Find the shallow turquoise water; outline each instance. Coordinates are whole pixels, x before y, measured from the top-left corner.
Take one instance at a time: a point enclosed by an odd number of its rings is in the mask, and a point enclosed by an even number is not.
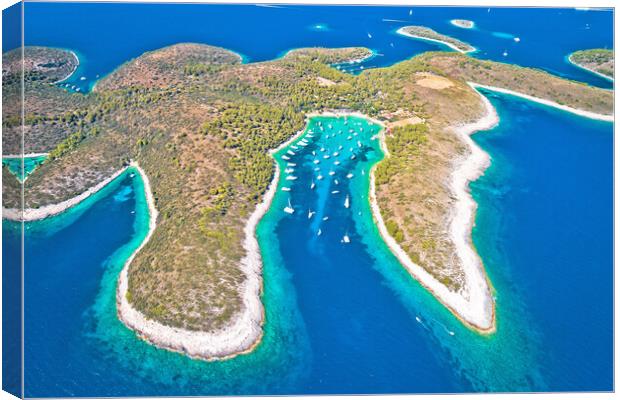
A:
[[[613,125],[587,120],[505,96],[491,96],[503,122],[497,128],[473,137],[493,157],[493,166],[471,188],[480,206],[473,238],[497,292],[498,333],[485,338],[466,329],[400,266],[379,238],[364,198],[368,182],[360,176],[382,157],[373,136],[377,129],[361,119],[363,152],[355,162],[342,160],[328,186],[326,178],[310,191],[314,168],[311,145],[298,150],[297,181],[280,181],[293,191],[279,191],[272,210],[259,224],[258,233],[264,260],[265,337],[254,353],[223,362],[205,363],[155,348],[139,340],[117,320],[114,302],[115,282],[124,260],[145,236],[147,213],[140,179],[131,170],[84,203],[59,217],[26,225],[25,318],[26,332],[25,379],[27,396],[73,396],[434,392],[544,390],[610,390],[612,386],[612,193]],[[612,46],[612,12],[586,12],[564,9],[487,9],[415,8],[410,19],[409,8],[377,7],[347,9],[352,18],[342,20],[342,7],[289,8],[173,6],[120,5],[122,13],[105,4],[27,4],[26,43],[73,48],[80,53],[81,66],[70,82],[87,90],[101,76],[142,52],[181,41],[196,41],[223,46],[244,53],[250,62],[270,59],[293,47],[365,45],[380,53],[363,64],[366,68],[388,65],[437,46],[393,35],[396,28],[413,22],[424,24],[472,43],[481,50],[475,56],[540,67],[563,76],[609,87],[609,83],[565,63],[565,55],[580,48]],[[17,282],[20,233],[15,224],[3,220],[5,282]],[[448,24],[453,17],[474,19],[478,29],[464,30]],[[184,22],[170,30],[153,29],[159,20]],[[18,286],[4,287],[5,296],[20,297]],[[289,198],[297,211],[291,216],[282,212]],[[343,120],[332,120],[333,130],[346,130]],[[329,141],[330,146],[346,145],[346,136]],[[140,31],[143,41],[125,40]],[[265,28],[265,24],[285,30],[287,35]],[[351,208],[343,207],[348,192]],[[213,30],[201,29],[207,20]],[[346,233],[351,243],[340,243]],[[317,213],[308,220],[308,208]]]
[[[497,292],[498,333],[486,338],[465,328],[403,269],[378,236],[367,202],[368,170],[383,156],[374,137],[380,128],[361,119],[312,119],[313,138],[306,137],[308,145],[284,149],[278,155],[283,177],[271,210],[257,226],[264,263],[265,338],[253,353],[222,362],[204,363],[142,343],[117,320],[114,300],[116,279],[124,261],[145,235],[148,218],[141,179],[131,169],[99,193],[62,216],[26,225],[26,335],[25,374],[27,396],[68,396],[335,393],[374,393],[545,390],[609,390],[611,386],[611,218],[611,149],[611,124],[589,121],[504,96],[492,96],[503,123],[492,131],[479,133],[474,137],[493,156],[493,166],[471,188],[480,205],[474,238]],[[573,160],[584,160],[562,181],[546,172],[569,168]],[[11,223],[3,223],[5,242],[19,239]],[[580,197],[575,185],[588,177],[589,192]],[[544,151],[561,139],[563,151]],[[295,212],[291,216],[283,211],[290,199]],[[578,254],[572,250],[586,246],[593,251]],[[343,206],[348,193],[350,208]],[[346,233],[351,243],[341,242]],[[584,218],[574,218],[577,209]]]
[[[22,158],[9,158],[3,157],[2,161],[3,165],[6,165],[11,173],[12,173],[21,181],[36,169],[39,165],[43,163],[48,156],[44,155],[43,156],[23,157],[23,170],[22,167]]]

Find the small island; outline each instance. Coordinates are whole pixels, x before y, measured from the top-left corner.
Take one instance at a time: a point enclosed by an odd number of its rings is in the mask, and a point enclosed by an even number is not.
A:
[[[422,26],[406,26],[397,30],[398,34],[412,38],[440,43],[451,48],[452,49],[461,53],[468,53],[477,50],[469,44],[447,35],[441,34],[430,28]]]
[[[470,29],[474,28],[475,24],[474,22],[470,20],[460,19],[452,19],[450,22],[451,24],[460,28],[469,29]]]
[[[48,153],[47,160],[34,169],[23,184],[25,209],[22,214],[19,181],[4,165],[4,218],[31,221],[60,213],[91,195],[124,172],[135,171],[142,177],[150,211],[149,234],[125,265],[118,282],[116,303],[119,319],[140,337],[157,346],[207,360],[227,358],[251,351],[261,340],[265,316],[261,299],[262,261],[254,231],[260,218],[269,210],[280,175],[272,155],[290,145],[302,147],[311,141],[301,138],[313,115],[355,115],[384,128],[373,136],[386,156],[363,178],[369,181],[368,198],[379,233],[405,269],[468,327],[480,334],[491,334],[496,328],[494,289],[470,240],[476,207],[467,185],[488,167],[488,156],[472,143],[469,134],[493,126],[498,119],[490,103],[475,90],[473,82],[594,118],[612,119],[613,92],[556,77],[539,70],[472,58],[460,53],[474,48],[459,42],[460,52],[428,52],[386,68],[370,69],[358,75],[345,74],[330,65],[370,55],[370,49],[295,49],[280,59],[243,65],[238,55],[225,49],[201,44],[181,43],[150,52],[126,63],[100,81],[93,94],[70,93],[51,83],[73,69],[67,64],[62,74],[40,68],[60,61],[70,63],[71,52],[51,52],[49,61],[40,56],[41,49],[25,47],[26,73],[44,74],[43,79],[26,80],[24,89],[28,94],[24,133],[24,153]],[[20,154],[19,107],[4,104],[3,127],[12,126],[3,136],[6,154]],[[445,43],[446,37],[426,28],[408,27],[402,34]],[[4,94],[19,91],[18,70],[10,69],[4,84]]]
[[[568,58],[569,62],[581,68],[610,80],[614,80],[614,54],[613,50],[605,49],[590,49],[588,50],[582,50],[571,53]]]

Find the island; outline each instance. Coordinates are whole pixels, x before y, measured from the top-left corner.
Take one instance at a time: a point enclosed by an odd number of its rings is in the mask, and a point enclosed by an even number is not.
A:
[[[468,53],[477,50],[469,44],[447,35],[441,34],[430,28],[422,26],[405,26],[397,30],[398,34],[416,39],[434,42],[442,44],[452,49],[461,53]]]
[[[3,165],[3,218],[30,221],[56,215],[93,194],[119,175],[133,170],[142,177],[150,213],[148,236],[125,264],[118,281],[116,300],[119,319],[140,337],[153,345],[204,360],[224,359],[252,351],[260,342],[265,321],[261,298],[262,260],[255,234],[256,225],[271,205],[281,171],[273,156],[303,137],[316,115],[353,116],[381,128],[367,140],[377,140],[385,156],[371,171],[368,197],[379,233],[406,270],[468,327],[481,334],[492,334],[496,327],[494,290],[470,238],[476,207],[467,185],[489,166],[489,158],[469,137],[473,132],[492,127],[499,120],[490,102],[475,89],[481,85],[598,119],[613,119],[613,92],[556,77],[540,70],[475,59],[457,52],[428,52],[386,68],[370,69],[358,75],[345,74],[330,65],[371,53],[358,48],[294,50],[277,60],[244,64],[236,53],[204,44],[182,43],[152,51],[122,65],[99,82],[91,94],[71,93],[52,83],[62,75],[40,66],[71,62],[72,52],[58,50],[50,60],[41,60],[40,48],[25,47],[25,73],[43,77],[24,81],[29,100],[25,105],[24,149],[20,149],[19,107],[5,106],[3,118],[5,154],[48,153],[47,158],[23,181],[25,210],[20,211],[19,181]],[[7,69],[3,93],[18,93],[19,70]]]
[[[590,49],[588,50],[581,50],[571,53],[568,58],[569,62],[583,69],[610,80],[614,80],[614,54],[613,50],[605,49]]]
[[[468,29],[472,29],[475,25],[473,21],[469,20],[461,19],[452,19],[450,22],[451,24],[460,28]]]

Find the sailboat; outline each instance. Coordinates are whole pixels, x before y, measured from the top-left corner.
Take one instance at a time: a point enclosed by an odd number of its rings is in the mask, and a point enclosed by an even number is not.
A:
[[[351,179],[354,175],[352,173],[348,173],[350,174],[347,174],[346,178]]]
[[[290,192],[291,190],[291,188],[287,187],[282,187],[281,190],[283,191]]]
[[[309,209],[308,212],[308,219],[312,218],[312,216],[316,213],[314,212]]]
[[[294,209],[293,209],[289,198],[288,202],[288,206],[284,208],[284,212],[289,213],[287,214],[292,214],[294,213]]]
[[[344,205],[346,209],[347,208],[348,209],[350,205],[350,200],[348,195],[347,194]]]
[[[345,234],[342,239],[341,242],[344,243],[350,243],[350,239],[348,235],[349,234]]]
[[[312,180],[310,187],[311,190],[314,189],[315,185],[314,181]]]
[[[317,232],[317,236],[320,236],[322,233],[322,231],[319,227],[319,230]]]

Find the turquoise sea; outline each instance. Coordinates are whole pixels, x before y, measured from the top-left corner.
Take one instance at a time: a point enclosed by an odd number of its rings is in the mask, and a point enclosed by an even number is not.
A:
[[[44,162],[47,157],[46,155],[41,155],[37,156],[17,158],[12,158],[2,157],[2,164],[7,166],[10,172],[14,174],[18,179],[23,181],[27,176],[35,170],[38,166]]]
[[[384,157],[375,138],[380,127],[359,118],[313,118],[306,132],[306,147],[297,142],[275,155],[283,172],[275,200],[256,230],[264,262],[265,337],[255,352],[226,361],[206,363],[155,348],[140,340],[117,320],[115,306],[116,279],[124,261],[146,235],[148,215],[141,178],[131,169],[94,196],[60,216],[25,225],[24,315],[25,331],[24,377],[26,397],[248,394],[373,393],[423,393],[427,392],[613,390],[613,204],[613,124],[589,120],[505,95],[483,92],[498,110],[502,123],[492,130],[475,134],[473,139],[492,156],[492,166],[470,188],[479,205],[473,239],[497,292],[498,333],[487,337],[468,330],[406,273],[378,236],[367,202],[369,169]],[[19,285],[7,286],[7,279],[18,282],[20,233],[18,224],[3,221],[4,296],[20,296]],[[433,18],[434,23],[487,10],[418,9]],[[607,18],[606,13],[563,10],[556,21]],[[336,29],[328,8],[316,8],[315,18]],[[591,24],[600,35],[589,38],[598,46],[607,45],[603,27]],[[143,35],[145,43],[161,46],[157,33]],[[66,47],[73,47],[74,32],[65,31]],[[15,382],[19,375],[6,375],[5,385]],[[5,357],[19,353],[4,344]],[[542,9],[540,19],[558,13]],[[4,313],[18,320],[18,308]],[[97,24],[79,24],[85,31]],[[290,202],[294,214],[283,212]],[[168,40],[191,40],[191,35]]]

